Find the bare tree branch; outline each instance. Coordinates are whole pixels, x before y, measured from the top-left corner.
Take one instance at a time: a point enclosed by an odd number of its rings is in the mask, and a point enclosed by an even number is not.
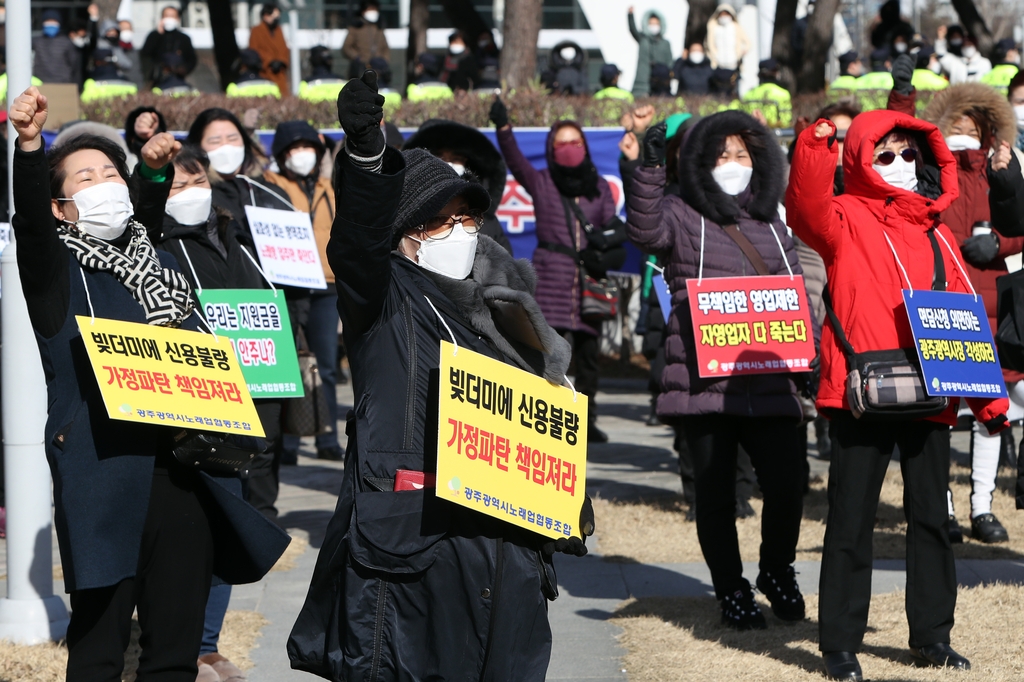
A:
[[[994,45],[994,38],[984,19],[978,10],[973,0],[952,0],[952,4],[956,10],[961,22],[967,31],[974,35],[978,41],[977,48],[982,55],[989,55]]]
[[[839,0],[817,0],[813,13],[809,18],[802,60],[797,76],[796,91],[800,93],[810,93],[822,91],[825,87],[825,65],[829,48],[832,44],[834,20],[835,14],[838,8]]]
[[[688,48],[691,43],[702,43],[706,40],[707,22],[711,17],[718,3],[718,0],[690,0],[685,37],[685,48]]]

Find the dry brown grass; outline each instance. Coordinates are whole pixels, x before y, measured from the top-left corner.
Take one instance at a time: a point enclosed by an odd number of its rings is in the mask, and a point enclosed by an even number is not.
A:
[[[767,603],[759,597],[769,622],[769,630],[739,633],[719,625],[720,611],[713,598],[649,598],[627,602],[617,612],[612,622],[624,629],[620,641],[627,650],[623,663],[631,682],[682,680],[689,682],[717,682],[721,680],[819,682],[823,679],[820,655],[817,649],[817,595],[807,596],[808,620],[795,624],[785,624],[771,616]],[[1020,608],[1019,586],[992,585],[960,591],[956,616],[958,624],[952,631],[952,646],[972,661],[973,679],[1002,682],[1021,679],[1024,674],[1024,648],[1016,634],[1024,628],[1024,612]],[[965,678],[955,672],[913,668],[907,647],[909,635],[904,610],[904,592],[873,597],[868,630],[859,658],[866,677],[876,682],[930,681]]]
[[[296,531],[290,530],[291,541],[286,550],[271,569],[270,572],[287,571],[292,570],[296,565],[298,558],[302,556],[308,548],[309,544],[308,539],[308,534],[296,534]]]
[[[680,495],[665,495],[660,497],[635,500],[593,500],[599,533],[599,552],[612,560],[634,560],[643,563],[686,563],[703,561],[695,524],[684,520],[686,508]],[[1017,512],[1013,494],[1015,479],[1007,472],[999,478],[992,509],[1010,533],[1010,543],[989,546],[966,537],[963,545],[954,545],[957,558],[984,559],[1024,559],[1024,514]],[[902,506],[903,486],[899,470],[890,470],[883,485],[874,535],[874,550],[876,559],[905,559],[905,523]],[[826,480],[815,478],[805,499],[804,513],[796,560],[820,560],[827,515]],[[750,501],[757,512],[755,517],[736,521],[743,560],[756,561],[758,557],[762,501],[756,497]],[[970,469],[954,463],[951,470],[951,482],[958,518],[966,534],[969,529]]]
[[[59,682],[64,680],[67,661],[67,650],[64,644],[51,643],[35,646],[25,646],[12,644],[6,641],[0,641],[0,682]],[[255,646],[261,630],[268,622],[264,615],[249,611],[227,611],[219,644],[220,653],[232,661],[243,671],[254,667],[249,655]],[[140,631],[137,621],[133,620],[131,644],[125,654],[125,668],[122,677],[123,682],[131,682],[135,680],[140,650],[138,643]]]

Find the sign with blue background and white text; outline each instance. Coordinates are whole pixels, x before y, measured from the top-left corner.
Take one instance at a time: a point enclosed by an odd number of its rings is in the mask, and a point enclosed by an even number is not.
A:
[[[932,396],[992,398],[1008,397],[990,326],[982,298],[976,295],[926,290],[902,290],[927,392]]]

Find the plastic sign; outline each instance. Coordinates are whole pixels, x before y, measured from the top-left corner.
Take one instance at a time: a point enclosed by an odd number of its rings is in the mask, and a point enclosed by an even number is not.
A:
[[[668,324],[672,308],[672,297],[670,289],[668,285],[665,281],[662,273],[655,273],[652,278],[652,286],[656,294],[659,305],[666,325]]]
[[[230,339],[250,393],[255,398],[286,398],[303,397],[304,392],[290,320],[283,291],[230,289],[204,289],[199,295],[203,313],[209,325],[218,335],[222,334]]]
[[[903,290],[903,295],[923,375],[926,391],[932,396],[998,398],[1008,397],[984,303],[981,297],[969,294],[924,290]]]
[[[326,289],[327,285],[308,213],[250,206],[246,206],[245,210],[253,238],[262,267],[269,279],[274,283],[310,289]]]
[[[775,276],[730,277],[687,280],[687,289],[700,377],[707,378],[773,373],[807,372],[815,352],[809,304],[802,276],[779,275]]]
[[[585,493],[588,413],[588,397],[565,387],[554,386],[542,378],[442,340],[441,349],[438,438],[437,483],[438,497],[552,538],[581,536],[578,526]]]
[[[77,316],[78,325],[110,419],[200,430],[258,436],[265,434],[249,393],[230,340],[226,337],[145,324]]]

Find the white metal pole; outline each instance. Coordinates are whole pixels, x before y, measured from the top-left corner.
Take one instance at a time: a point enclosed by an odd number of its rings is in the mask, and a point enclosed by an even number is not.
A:
[[[298,44],[299,19],[298,10],[292,9],[288,11],[289,16],[290,32],[291,89],[293,96],[298,96],[301,78],[301,64],[299,42]]]
[[[0,258],[2,266],[2,358],[3,399],[2,404],[7,522],[7,597],[0,600],[0,638],[26,644],[35,644],[64,637],[68,624],[68,612],[61,598],[53,594],[52,553],[52,496],[50,475],[43,444],[47,408],[45,382],[38,350],[33,334],[21,285],[16,256],[16,246],[12,231],[10,243]],[[30,0],[8,0],[6,56],[9,101],[29,87],[31,80],[31,43]],[[8,161],[12,170],[15,135],[12,125],[8,122]],[[13,172],[8,190],[13,213]]]

